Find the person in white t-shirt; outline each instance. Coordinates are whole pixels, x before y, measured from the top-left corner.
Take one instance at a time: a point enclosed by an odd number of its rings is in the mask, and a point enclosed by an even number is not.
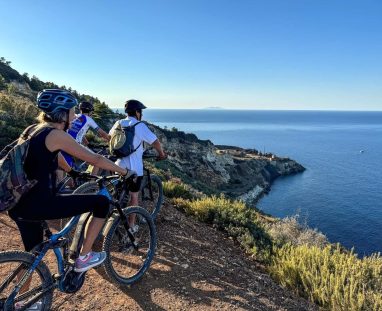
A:
[[[147,126],[144,122],[140,122],[142,119],[142,110],[147,108],[140,101],[132,99],[125,102],[125,111],[127,115],[126,119],[119,120],[115,123],[109,132],[110,136],[119,125],[123,127],[131,126],[139,122],[135,127],[135,132],[133,142],[134,152],[128,156],[118,159],[115,163],[120,167],[135,171],[138,176],[134,184],[130,186],[130,201],[129,206],[134,206],[138,205],[138,197],[143,175],[143,161],[142,156],[144,151],[143,142],[153,146],[158,153],[158,159],[162,160],[167,158],[157,137]],[[130,226],[134,229],[135,218],[129,219]]]

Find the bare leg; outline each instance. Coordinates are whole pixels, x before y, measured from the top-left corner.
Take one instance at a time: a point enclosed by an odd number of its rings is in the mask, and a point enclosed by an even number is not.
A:
[[[138,206],[138,192],[130,192],[130,202],[129,206]],[[131,227],[135,225],[136,214],[130,214],[128,218],[130,228]]]
[[[62,181],[64,177],[64,171],[60,169],[58,169],[57,171],[56,169],[56,173],[57,183],[58,183]]]
[[[92,248],[94,242],[103,226],[105,220],[104,218],[100,218],[94,217],[92,216],[85,229],[85,233],[83,245],[81,250],[80,255],[83,256],[90,252]]]

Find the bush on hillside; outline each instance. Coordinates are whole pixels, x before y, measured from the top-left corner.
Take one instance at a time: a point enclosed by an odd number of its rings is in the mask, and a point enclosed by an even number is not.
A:
[[[336,247],[329,245],[322,249],[318,247],[304,245],[295,247],[291,244],[287,244],[275,251],[270,269],[271,275],[281,284],[294,290],[300,295],[308,298],[322,307],[332,310],[354,311],[369,310],[382,310],[382,259],[379,254],[360,259],[352,252],[343,252],[338,244]]]
[[[35,118],[37,117],[38,113],[38,109],[28,100],[22,97],[12,96],[0,93],[0,150],[6,145],[18,138],[22,131],[28,126],[36,122]]]
[[[0,90],[3,90],[7,88],[7,85],[5,80],[3,76],[0,74]]]
[[[272,222],[270,222],[266,225],[267,231],[273,239],[276,245],[281,246],[285,244],[290,243],[294,245],[302,245],[307,244],[313,246],[323,247],[328,244],[326,236],[320,232],[315,229],[311,229],[305,224],[299,223],[299,219],[298,215],[293,217],[288,217]]]
[[[169,198],[181,198],[190,200],[194,197],[193,196],[190,191],[186,185],[179,181],[173,180],[169,180],[171,181],[167,181],[163,182],[163,191],[165,196]]]
[[[257,260],[265,262],[269,260],[272,252],[272,241],[270,237],[266,232],[262,224],[258,221],[257,214],[254,210],[247,208],[243,202],[239,201],[234,201],[227,199],[223,196],[218,197],[212,196],[191,201],[183,199],[174,199],[175,206],[196,217],[201,221],[211,224],[221,230],[225,231],[230,236],[237,240],[247,251],[254,255]]]

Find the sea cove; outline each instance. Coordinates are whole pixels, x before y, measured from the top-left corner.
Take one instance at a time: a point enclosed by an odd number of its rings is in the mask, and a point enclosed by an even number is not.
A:
[[[382,112],[277,111],[185,110],[164,110],[146,109],[144,118],[157,125],[194,133],[201,139],[210,139],[214,144],[233,145],[245,148],[255,148],[262,152],[272,152],[279,156],[291,157],[307,169],[302,174],[276,179],[269,194],[260,200],[257,206],[266,212],[278,217],[299,214],[301,220],[325,233],[332,242],[340,242],[347,247],[353,247],[361,255],[368,254],[382,250],[382,236],[379,231],[382,226],[382,183],[381,179],[382,171],[380,163],[382,156]]]

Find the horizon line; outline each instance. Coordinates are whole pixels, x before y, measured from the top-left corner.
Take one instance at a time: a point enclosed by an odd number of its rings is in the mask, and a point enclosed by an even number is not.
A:
[[[354,109],[350,110],[340,109],[263,109],[259,108],[255,109],[241,108],[234,109],[228,108],[165,108],[149,107],[146,109],[150,110],[154,110],[152,109],[159,110],[199,110],[220,111],[286,111],[315,112],[382,112],[382,108],[381,110],[362,110]],[[120,109],[124,110],[124,107],[109,107],[112,109]]]

